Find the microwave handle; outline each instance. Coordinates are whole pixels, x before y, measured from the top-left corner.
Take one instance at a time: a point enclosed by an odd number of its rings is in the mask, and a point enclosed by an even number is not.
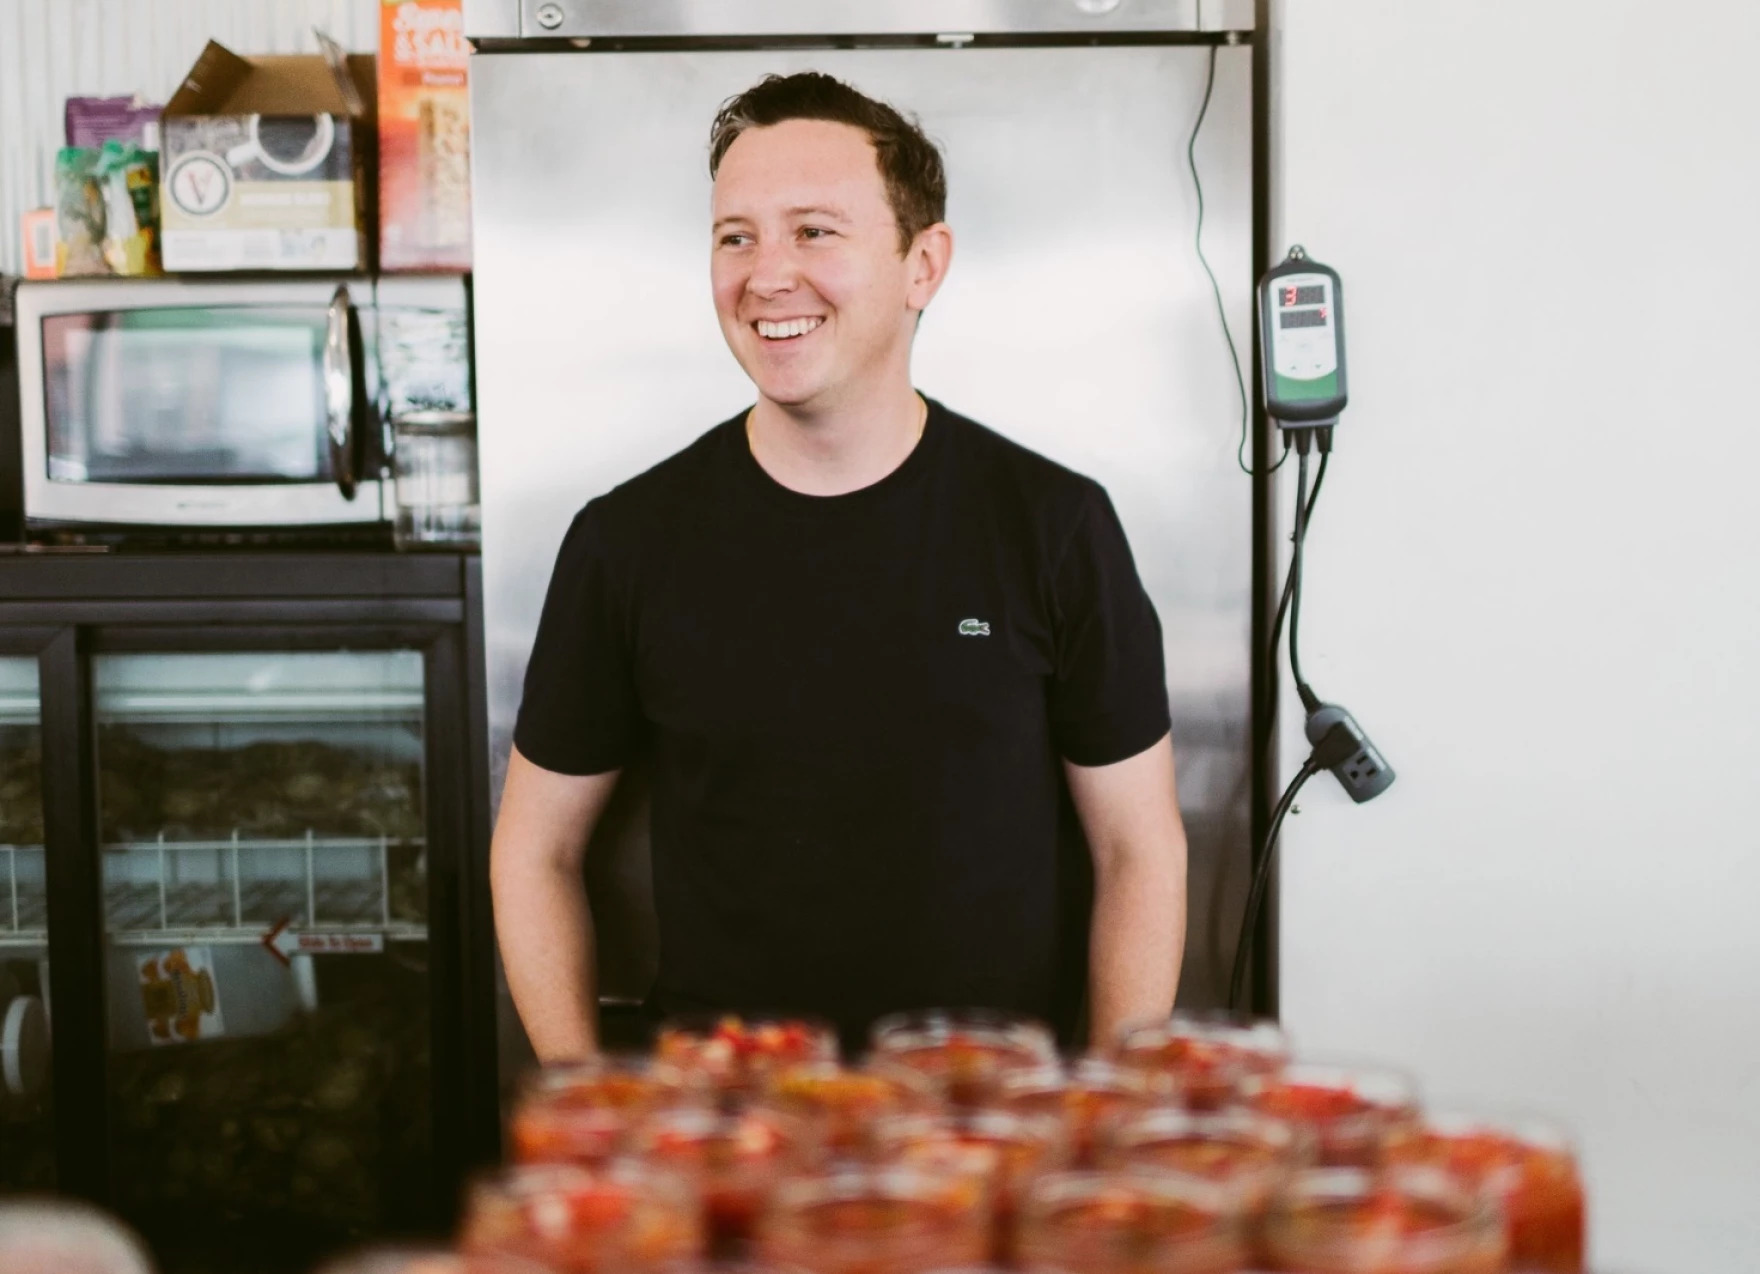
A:
[[[337,288],[327,309],[323,362],[329,454],[336,485],[345,499],[354,500],[358,485],[357,444],[355,430],[358,354],[360,346],[358,323],[345,284]]]

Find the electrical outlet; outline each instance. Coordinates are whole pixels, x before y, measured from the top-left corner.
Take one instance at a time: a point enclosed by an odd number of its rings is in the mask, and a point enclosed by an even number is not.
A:
[[[1397,775],[1347,710],[1336,705],[1322,704],[1308,716],[1305,732],[1320,763],[1332,772],[1355,803],[1363,803],[1381,794],[1392,784]]]

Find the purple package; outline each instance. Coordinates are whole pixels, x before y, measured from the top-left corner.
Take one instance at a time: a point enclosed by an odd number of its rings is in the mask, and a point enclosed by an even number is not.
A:
[[[143,150],[155,151],[159,150],[159,122],[162,106],[144,103],[139,97],[71,97],[66,100],[65,113],[66,144],[71,147],[97,148],[110,140],[138,145]]]

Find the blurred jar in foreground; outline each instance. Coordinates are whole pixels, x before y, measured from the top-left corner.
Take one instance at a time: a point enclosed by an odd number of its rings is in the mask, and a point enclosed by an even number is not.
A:
[[[399,549],[447,549],[474,548],[480,545],[480,505],[475,417],[472,413],[446,410],[417,410],[396,414],[391,421],[396,502],[395,541]]]
[[[830,1060],[795,1064],[772,1073],[765,1082],[764,1101],[816,1126],[825,1149],[833,1155],[860,1156],[872,1149],[873,1131],[879,1120],[896,1114],[932,1111],[938,1104],[927,1079],[903,1068],[879,1066],[848,1068]]]
[[[894,1015],[877,1021],[872,1030],[872,1056],[875,1061],[904,1067],[926,1076],[943,1100],[958,1106],[978,1106],[997,1100],[1006,1076],[1016,1071],[1037,1069],[1057,1062],[1055,1039],[1047,1026],[1032,1019],[999,1012],[932,1010]]]
[[[383,1247],[360,1251],[321,1266],[315,1274],[551,1274],[550,1267],[510,1256],[462,1253],[439,1248]]]
[[[1312,1063],[1293,1063],[1278,1073],[1248,1079],[1242,1088],[1244,1103],[1259,1112],[1289,1122],[1313,1137],[1317,1162],[1328,1167],[1372,1167],[1380,1162],[1385,1148],[1394,1137],[1414,1126],[1418,1119],[1415,1085],[1396,1071]]]
[[[45,1198],[22,1197],[0,1203],[0,1270],[7,1274],[152,1274],[152,1265],[142,1242],[120,1222],[90,1205]]]
[[[1517,1271],[1550,1274],[1582,1274],[1585,1248],[1585,1198],[1577,1161],[1567,1138],[1558,1130],[1537,1122],[1502,1124],[1461,1115],[1430,1115],[1419,1125],[1403,1131],[1388,1145],[1386,1157],[1389,1164],[1427,1166],[1446,1170],[1500,1199],[1507,1228],[1510,1264]]]
[[[1202,1113],[1162,1108],[1125,1118],[1106,1129],[1096,1152],[1102,1167],[1168,1170],[1213,1182],[1248,1218],[1261,1216],[1280,1186],[1308,1162],[1310,1142],[1289,1123],[1241,1109],[1212,1113]]]
[[[779,1111],[756,1105],[734,1112],[684,1107],[661,1111],[646,1120],[636,1134],[634,1146],[643,1158],[689,1177],[702,1201],[707,1256],[717,1261],[744,1259],[750,1252],[758,1220],[782,1178],[817,1167],[821,1153],[812,1126]]]
[[[728,1015],[672,1018],[661,1024],[656,1041],[657,1059],[727,1092],[750,1092],[756,1090],[770,1073],[788,1066],[811,1061],[835,1062],[839,1056],[836,1030],[828,1023],[810,1018],[744,1018]]]
[[[1251,1077],[1278,1073],[1291,1058],[1288,1038],[1274,1022],[1216,1014],[1175,1014],[1167,1021],[1127,1029],[1118,1042],[1116,1057],[1118,1065],[1145,1073],[1178,1102],[1196,1111],[1217,1111],[1235,1099],[1242,1083]]]
[[[698,1100],[681,1072],[665,1065],[638,1058],[598,1060],[574,1065],[543,1068],[526,1077],[509,1123],[513,1159],[526,1163],[569,1162],[596,1165],[625,1150],[636,1126],[648,1115],[667,1106]]]
[[[875,1131],[876,1152],[883,1161],[965,1176],[980,1183],[992,1197],[993,1217],[991,1258],[1005,1264],[1012,1259],[1018,1202],[1033,1176],[1067,1167],[1069,1152],[1067,1137],[1061,1119],[999,1110],[960,1111],[937,1115],[901,1116],[882,1121]]]
[[[1224,1191],[1200,1179],[1152,1169],[1080,1172],[1045,1175],[1032,1184],[1022,1205],[1017,1251],[1025,1268],[1080,1271],[1084,1274],[1234,1274],[1244,1259],[1239,1220]]]
[[[987,1192],[981,1182],[960,1174],[901,1167],[850,1166],[819,1175],[793,1178],[781,1184],[763,1221],[760,1249],[765,1260],[812,1269],[817,1274],[917,1274],[948,1262],[982,1262],[989,1252],[991,1225]]]
[[[1056,1064],[1006,1075],[997,1103],[1001,1108],[1021,1113],[1054,1117],[1062,1121],[1069,1139],[1072,1163],[1079,1167],[1093,1164],[1097,1130],[1153,1104],[1155,1094],[1150,1077],[1137,1070],[1124,1068],[1101,1058],[1083,1057],[1066,1068]]]
[[[1289,1274],[1503,1274],[1507,1255],[1503,1223],[1494,1201],[1445,1172],[1429,1169],[1389,1169],[1377,1172],[1354,1169],[1321,1169],[1301,1174],[1279,1198],[1262,1226],[1263,1257],[1271,1269]]]
[[[703,1243],[698,1199],[687,1181],[679,1176],[630,1160],[616,1160],[595,1168],[554,1164],[519,1166],[479,1180],[469,1192],[459,1247],[469,1255],[516,1257],[552,1267],[561,1274],[608,1274],[612,1271],[646,1272],[701,1254]]]

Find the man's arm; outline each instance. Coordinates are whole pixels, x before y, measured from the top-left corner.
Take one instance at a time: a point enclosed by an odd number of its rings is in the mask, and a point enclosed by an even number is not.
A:
[[[1108,766],[1084,767],[1065,761],[1066,778],[1094,860],[1095,888],[1090,945],[1089,998],[1090,1042],[1099,1047],[1112,1043],[1125,1024],[1164,1019],[1171,1012],[1179,979],[1185,937],[1187,843],[1178,807],[1171,737],[1167,737],[1135,756]]]
[[[581,777],[555,773],[530,762],[515,747],[511,754],[491,848],[490,869],[494,915],[502,961],[517,1010],[541,1063],[583,1058],[597,1052],[597,1014],[592,921],[580,869],[588,840],[616,785],[618,771]]]

